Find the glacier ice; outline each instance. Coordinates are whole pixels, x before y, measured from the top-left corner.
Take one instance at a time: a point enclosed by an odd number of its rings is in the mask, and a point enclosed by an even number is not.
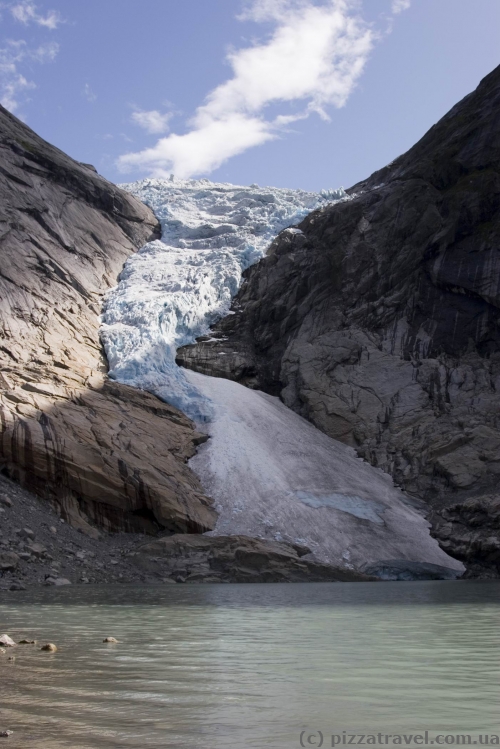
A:
[[[186,378],[183,370],[175,364],[175,350],[208,331],[214,321],[228,312],[232,298],[238,290],[242,271],[262,257],[271,241],[280,231],[297,223],[312,210],[348,198],[342,188],[314,193],[298,190],[213,183],[206,179],[181,180],[149,179],[122,186],[149,205],[161,222],[162,238],[147,244],[127,261],[116,287],[106,297],[102,318],[101,336],[109,362],[109,376],[127,384],[147,390],[182,410],[195,420],[208,420],[211,416],[210,402]]]
[[[311,549],[319,560],[337,566],[361,567],[365,564],[385,560],[407,560],[432,563],[462,572],[463,565],[447,555],[430,535],[428,523],[406,500],[402,492],[394,486],[391,477],[357,457],[354,449],[329,437],[283,404],[279,399],[262,392],[249,389],[235,382],[187,371],[186,377],[211,400],[215,412],[211,421],[205,428],[211,437],[190,461],[189,465],[199,477],[206,493],[213,498],[218,515],[216,526],[208,535],[245,535],[262,539],[301,543]]]
[[[336,565],[361,567],[364,563],[393,559],[429,562],[462,570],[463,565],[447,556],[430,536],[427,521],[405,502],[405,496],[393,486],[391,478],[356,457],[354,450],[328,437],[274,398],[235,383],[180,369],[175,363],[175,349],[208,332],[209,325],[229,310],[231,299],[239,287],[242,271],[261,257],[279,230],[301,231],[294,226],[310,211],[335,201],[349,199],[342,190],[315,194],[302,191],[217,184],[204,180],[150,179],[124,186],[152,207],[162,224],[162,239],[149,243],[127,261],[116,288],[107,293],[100,331],[110,365],[110,376],[126,384],[146,389],[190,415],[211,438],[189,462],[220,513],[213,535],[237,534],[302,543],[312,549],[318,559]]]

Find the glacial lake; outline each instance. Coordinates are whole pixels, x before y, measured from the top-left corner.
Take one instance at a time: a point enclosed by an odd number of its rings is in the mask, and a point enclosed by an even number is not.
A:
[[[0,730],[14,730],[9,739],[0,739],[8,748],[73,749],[165,748],[186,749],[290,749],[302,746],[321,746],[331,746],[331,735],[416,734],[443,735],[500,734],[500,582],[494,581],[273,585],[173,585],[143,588],[127,586],[79,587],[4,594],[0,595],[0,633],[7,632],[17,640],[26,637],[57,643],[58,653],[41,653],[38,646],[17,646],[14,663],[0,655]],[[117,637],[119,645],[105,645],[102,641],[105,636]]]

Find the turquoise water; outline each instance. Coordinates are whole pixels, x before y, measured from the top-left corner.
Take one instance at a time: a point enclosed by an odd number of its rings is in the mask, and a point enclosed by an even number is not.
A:
[[[71,588],[0,596],[0,630],[19,640],[24,636],[57,643],[59,651],[52,655],[30,646],[18,646],[14,663],[0,655],[0,730],[14,730],[4,746],[85,749],[132,747],[219,749],[300,747],[300,737],[318,747],[320,730],[326,746],[331,746],[330,735],[344,731],[359,734],[409,734],[426,730],[436,734],[499,734],[500,693],[500,582],[461,582],[275,585],[204,585],[194,586]],[[106,635],[120,639],[119,645],[103,645]]]

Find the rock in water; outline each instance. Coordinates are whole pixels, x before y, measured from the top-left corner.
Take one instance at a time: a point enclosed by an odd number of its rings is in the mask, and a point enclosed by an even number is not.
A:
[[[8,636],[7,634],[4,634],[0,636],[0,646],[4,648],[9,647],[14,647],[16,644],[13,639]]]
[[[160,227],[151,210],[132,196],[106,181],[87,165],[81,165],[38,137],[30,128],[0,106],[0,200],[2,207],[0,302],[0,410],[1,420],[0,459],[6,472],[25,487],[60,504],[64,518],[87,533],[96,536],[94,523],[116,530],[154,530],[160,527],[181,531],[205,531],[213,526],[215,515],[198,482],[185,463],[194,454],[199,437],[190,421],[176,410],[148,394],[107,380],[98,327],[103,294],[114,285],[126,259],[145,242],[158,236]]]
[[[103,643],[107,643],[114,644],[119,642],[116,638],[112,637],[106,637],[103,641]]]
[[[56,645],[52,643],[45,643],[40,649],[41,651],[48,652],[56,652],[58,649]]]
[[[500,540],[494,500],[498,498],[498,456],[500,448],[500,116],[500,66],[426,134],[411,150],[348,191],[352,199],[310,214],[294,232],[283,231],[269,249],[267,257],[244,272],[244,282],[231,307],[232,314],[217,324],[203,341],[178,351],[178,362],[199,372],[229,378],[281,397],[286,404],[330,436],[356,448],[358,454],[390,474],[403,489],[426,500],[434,509],[433,524],[447,551],[469,562],[500,570],[500,556],[494,544]],[[481,497],[482,532],[467,520],[474,515],[464,504]],[[454,507],[445,518],[440,511],[447,504]]]

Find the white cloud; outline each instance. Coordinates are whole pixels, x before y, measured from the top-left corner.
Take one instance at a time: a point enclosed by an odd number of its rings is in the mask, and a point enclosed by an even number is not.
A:
[[[190,130],[184,135],[172,134],[159,140],[155,146],[137,153],[124,154],[117,162],[122,171],[132,168],[146,169],[153,175],[164,176],[172,171],[182,177],[211,172],[232,156],[277,137],[285,125],[315,113],[328,120],[328,107],[343,107],[362,72],[375,38],[373,31],[354,13],[352,0],[252,0],[240,18],[257,22],[272,22],[275,28],[268,40],[230,53],[227,58],[233,70],[233,77],[210,92],[204,104],[198,108],[189,124]],[[294,102],[298,108],[294,113],[269,119],[264,116],[267,105]]]
[[[60,47],[55,42],[42,45],[33,50],[29,49],[25,40],[6,40],[0,50],[0,103],[12,112],[16,112],[19,108],[22,95],[31,89],[36,88],[35,82],[30,81],[20,72],[19,67],[23,62],[31,60],[40,63],[54,61]]]
[[[37,5],[29,0],[24,1],[11,5],[10,9],[11,13],[15,20],[25,25],[32,23],[53,30],[57,28],[62,22],[60,15],[56,10],[49,10],[45,16],[37,12]]]
[[[91,103],[93,103],[97,100],[97,96],[88,83],[86,83],[82,91],[82,95]]]
[[[411,4],[411,0],[393,0],[392,5],[392,13],[397,14],[401,13],[409,8]]]
[[[148,132],[152,134],[157,134],[166,132],[169,128],[168,123],[172,116],[172,113],[161,114],[158,110],[145,111],[141,110],[137,110],[132,113],[131,118],[133,122],[143,128]]]

